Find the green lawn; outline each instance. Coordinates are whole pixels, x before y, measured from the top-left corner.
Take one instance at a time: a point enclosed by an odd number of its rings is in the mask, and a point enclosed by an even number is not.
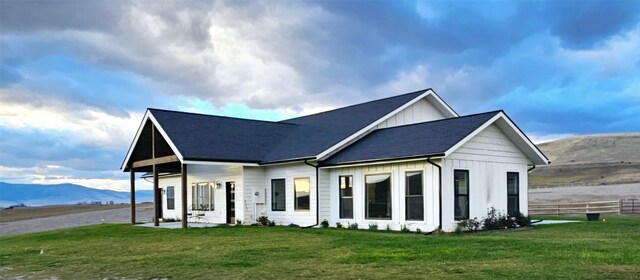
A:
[[[522,279],[543,278],[638,279],[640,275],[640,219],[625,217],[607,217],[607,221],[538,226],[531,229],[438,236],[360,231],[341,229],[314,229],[239,227],[199,229],[158,229],[109,224],[0,238],[0,279],[21,276],[36,278],[57,277],[61,279],[150,278],[190,279],[195,278],[295,278],[316,277],[408,279],[425,278],[517,278]]]

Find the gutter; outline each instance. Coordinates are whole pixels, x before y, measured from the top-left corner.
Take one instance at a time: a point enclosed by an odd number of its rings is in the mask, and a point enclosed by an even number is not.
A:
[[[536,168],[536,165],[533,165],[532,167],[527,170],[527,172],[530,172]]]
[[[316,220],[315,224],[308,226],[302,227],[305,228],[311,228],[319,225],[319,175],[319,164],[314,165],[309,163],[307,159],[304,159],[304,164],[315,168],[316,186]]]
[[[432,161],[431,162],[431,157],[428,157],[426,161],[431,164],[437,167],[438,168],[439,178],[439,221],[438,230],[442,230],[442,170],[441,166]]]

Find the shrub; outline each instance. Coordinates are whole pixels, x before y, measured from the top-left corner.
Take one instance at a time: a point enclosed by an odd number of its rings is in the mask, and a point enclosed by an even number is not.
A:
[[[371,223],[373,224],[369,224],[368,229],[370,231],[377,231],[378,229],[378,225],[375,223]]]
[[[288,227],[293,228],[299,228],[299,225],[292,223],[288,225]]]
[[[336,228],[343,228],[343,226],[340,222],[336,222]]]
[[[401,230],[401,232],[405,233],[409,233],[410,232],[409,228],[405,225],[402,225]]]
[[[501,227],[501,215],[494,207],[490,207],[487,212],[487,216],[482,221],[483,229],[488,230],[493,230],[500,229]]]
[[[514,216],[515,222],[518,227],[526,227],[531,226],[531,218],[528,216],[526,216],[519,212],[517,212]]]
[[[391,229],[389,224],[387,224],[386,229],[386,231],[391,231]]]
[[[321,227],[323,228],[327,228],[329,227],[329,223],[326,219],[321,222]]]
[[[237,219],[235,225],[238,226],[242,226],[242,221],[238,219],[238,221]]]
[[[462,231],[475,231],[479,230],[481,226],[481,222],[476,218],[472,218],[474,219],[463,220],[459,222],[458,223],[458,227],[460,227]]]
[[[358,228],[358,224],[356,223],[352,223],[354,224],[350,224],[349,227],[350,229],[354,229],[357,230]]]
[[[260,216],[257,220],[258,223],[263,226],[268,226],[270,225],[270,221],[267,216]]]
[[[422,234],[422,230],[419,228],[417,228],[416,231],[417,234]]]
[[[269,227],[273,227],[277,225],[276,224],[275,221],[270,221],[268,224]]]

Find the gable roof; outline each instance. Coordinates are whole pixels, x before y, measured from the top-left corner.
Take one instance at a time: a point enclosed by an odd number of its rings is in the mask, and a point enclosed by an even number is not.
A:
[[[244,162],[258,163],[298,126],[290,124],[198,114],[155,109],[149,109],[149,111],[169,138],[184,160],[209,161]]]
[[[489,120],[502,111],[495,111],[485,113],[420,123],[381,129],[375,131],[322,162],[326,166],[358,162],[365,162],[385,160],[434,156],[444,156],[447,151]]]

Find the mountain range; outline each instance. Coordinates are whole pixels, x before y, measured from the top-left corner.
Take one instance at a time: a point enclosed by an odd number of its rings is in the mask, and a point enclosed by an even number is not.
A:
[[[113,203],[130,203],[130,193],[90,188],[74,184],[57,184],[53,185],[33,184],[15,184],[0,182],[0,207],[7,207],[13,205],[24,204],[28,206],[59,205],[68,204],[89,203],[99,201],[104,204],[113,201]],[[149,190],[136,191],[136,202],[139,203],[153,201],[153,192]]]

